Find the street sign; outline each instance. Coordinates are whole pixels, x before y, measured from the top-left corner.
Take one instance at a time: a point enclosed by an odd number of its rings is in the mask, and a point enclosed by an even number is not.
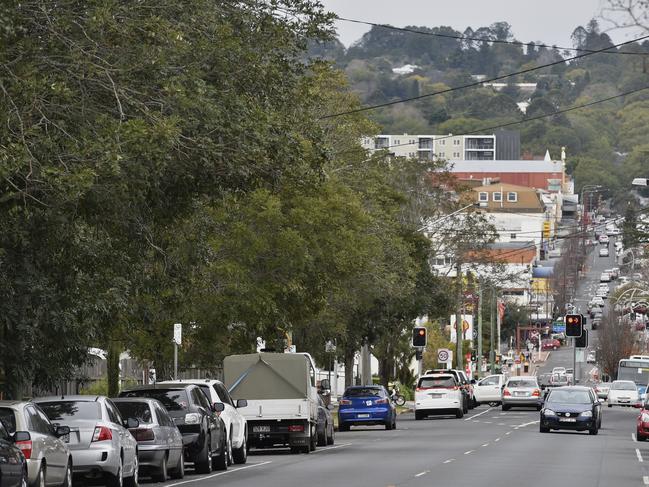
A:
[[[176,345],[180,346],[182,341],[182,324],[180,323],[176,323],[175,325],[174,323],[173,334],[173,340]]]
[[[325,343],[325,352],[328,353],[335,353],[337,349],[336,345],[333,341],[329,340]]]
[[[555,322],[552,327],[553,333],[565,333],[566,329],[566,327],[564,323],[559,322]]]
[[[438,349],[438,362],[443,363],[444,363],[448,362],[451,355],[451,351],[448,349]]]

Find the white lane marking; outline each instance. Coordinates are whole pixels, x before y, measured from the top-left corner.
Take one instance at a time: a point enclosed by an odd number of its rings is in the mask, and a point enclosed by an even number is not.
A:
[[[484,424],[492,424],[492,422],[490,421],[483,421]]]
[[[464,451],[464,455],[467,455],[472,453],[476,450],[469,450],[465,452]]]
[[[521,424],[516,426],[515,429],[517,429],[528,426],[534,424],[538,423],[541,421],[539,420],[535,420],[537,421],[532,421],[527,423]]]
[[[427,470],[422,472],[421,472],[415,475],[415,477],[420,477],[424,475],[425,475],[431,471]]]
[[[477,420],[473,420],[474,423],[478,423],[481,421]]]
[[[488,443],[486,443],[482,445],[482,447],[486,447],[490,444]]]
[[[639,462],[643,462],[643,458],[639,449],[635,449],[637,457]]]
[[[504,434],[509,435],[513,432],[509,431]]]
[[[635,434],[633,432],[631,435],[632,441],[637,442],[637,439]]]
[[[498,423],[499,426],[506,426],[506,424],[504,423]]]
[[[257,464],[253,464],[244,466],[218,473],[206,476],[202,476],[197,478],[169,484],[165,487],[173,487],[185,484],[209,479],[228,474],[235,473],[239,471],[258,467],[266,465],[272,463],[271,461],[266,461]]]
[[[644,485],[649,485],[649,476],[643,476],[643,481]]]
[[[491,411],[491,408],[489,408],[482,412],[465,419],[465,421],[468,421],[480,416],[487,413]]]
[[[496,442],[500,441],[500,439],[502,438],[498,437],[500,438],[497,438],[493,441]]]
[[[317,449],[314,451],[310,453],[313,453],[326,452],[332,450],[349,446],[353,443],[348,443],[346,444],[341,444],[333,446]]]
[[[454,459],[449,459],[445,461],[442,463],[446,464],[450,463],[456,460]]]

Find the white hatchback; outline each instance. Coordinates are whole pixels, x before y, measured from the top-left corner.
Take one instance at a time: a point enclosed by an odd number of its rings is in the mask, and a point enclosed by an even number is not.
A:
[[[457,418],[463,418],[463,401],[461,389],[454,376],[450,374],[432,374],[422,376],[418,379],[415,395],[415,403],[414,408],[416,420],[420,420],[429,415],[438,414],[453,415]]]
[[[608,393],[607,402],[608,400],[608,407],[612,407],[613,405],[628,406],[634,406],[639,403],[640,399],[637,387],[633,381],[623,380],[617,380],[612,383]]]
[[[209,379],[189,379],[185,380],[169,381],[158,382],[159,385],[188,385],[190,384],[199,386],[207,396],[211,404],[220,403],[224,403],[224,410],[220,413],[220,417],[223,421],[226,429],[228,450],[228,463],[244,464],[247,460],[247,421],[243,415],[239,413],[238,408],[247,407],[247,400],[241,399],[235,402],[230,396],[224,385],[221,381]]]
[[[506,379],[503,374],[497,374],[488,376],[479,381],[474,387],[474,394],[477,404],[486,403],[493,405],[501,402],[502,387],[504,386]]]

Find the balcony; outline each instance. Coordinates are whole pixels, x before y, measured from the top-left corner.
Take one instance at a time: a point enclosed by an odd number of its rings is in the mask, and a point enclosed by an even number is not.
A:
[[[432,150],[433,148],[433,139],[431,138],[420,138],[418,142],[418,149],[421,150]]]
[[[479,138],[481,139],[473,138],[467,138],[465,141],[465,150],[494,150],[495,143],[494,139],[488,138]]]
[[[386,137],[376,137],[374,140],[374,146],[375,150],[387,149],[390,145],[390,139]]]
[[[493,150],[483,151],[476,150],[470,151],[466,150],[465,153],[465,160],[495,160],[495,154]]]

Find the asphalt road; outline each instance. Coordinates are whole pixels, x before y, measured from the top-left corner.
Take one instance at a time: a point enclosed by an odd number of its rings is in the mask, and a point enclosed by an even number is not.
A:
[[[281,450],[251,452],[248,463],[206,476],[189,473],[184,480],[167,482],[164,487],[188,486],[195,487],[221,486],[238,487],[303,487],[474,486],[565,486],[577,487],[649,485],[649,446],[634,440],[636,410],[629,408],[603,408],[602,428],[597,436],[572,432],[539,433],[538,425],[539,413],[535,410],[516,409],[504,412],[499,408],[480,406],[461,419],[446,417],[416,421],[411,413],[400,415],[395,431],[386,431],[380,427],[354,428],[349,432],[337,433],[335,446],[319,448],[312,454],[293,455]],[[595,256],[590,257],[590,270],[580,289],[580,296],[587,300],[597,286],[601,270],[615,266],[612,260]],[[560,365],[572,366],[571,350],[552,352],[544,370]],[[143,484],[152,483],[147,479],[142,479]]]

